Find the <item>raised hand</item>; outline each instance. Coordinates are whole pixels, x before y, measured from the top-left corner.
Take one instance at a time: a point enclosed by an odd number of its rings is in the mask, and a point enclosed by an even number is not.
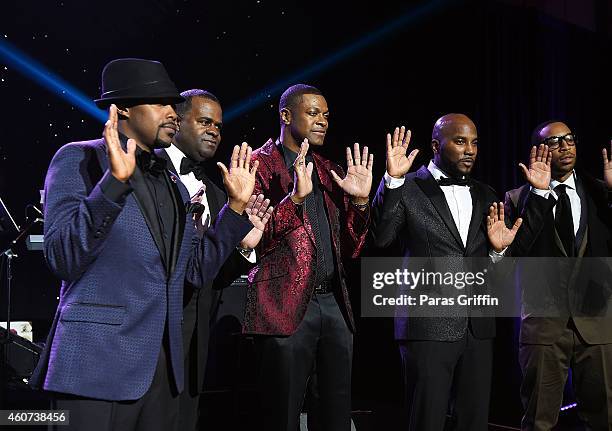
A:
[[[118,115],[116,105],[111,104],[109,111],[109,118],[105,125],[103,135],[106,143],[111,173],[116,179],[122,182],[127,182],[134,172],[136,164],[135,156],[136,144],[133,139],[128,139],[127,146],[127,152],[122,149],[117,129]]]
[[[508,229],[504,220],[504,206],[502,202],[498,203],[494,202],[489,208],[489,213],[487,217],[487,235],[492,248],[498,253],[502,251],[512,243],[522,223],[522,218],[518,218],[513,225],[512,229]]]
[[[230,167],[229,171],[223,163],[219,162],[217,164],[222,173],[224,186],[228,194],[228,205],[239,214],[243,213],[252,194],[255,183],[255,176],[259,163],[257,160],[251,165],[251,159],[252,149],[244,141],[240,147],[236,145],[233,150],[230,162]]]
[[[605,147],[602,149],[603,163],[603,178],[608,190],[612,190],[612,161],[608,157],[608,153]],[[610,156],[612,156],[612,139],[610,142]]]
[[[272,214],[273,210],[269,199],[264,199],[264,194],[257,195],[252,195],[247,205],[246,210],[250,220],[254,227],[251,230],[240,243],[240,247],[247,249],[252,249],[256,247],[261,239],[266,225]]]
[[[540,143],[539,147],[533,146],[530,153],[529,168],[528,168],[522,163],[518,163],[526,179],[533,188],[544,190],[548,190],[551,177],[551,171],[552,151],[549,151],[548,146]]]
[[[354,159],[349,146],[346,151],[347,163],[347,171],[344,179],[340,178],[335,171],[331,170],[331,174],[334,180],[348,195],[352,197],[353,202],[357,204],[364,204],[368,202],[369,195],[372,183],[373,154],[368,154],[368,147],[363,147],[363,152],[361,155],[359,144],[355,142],[354,147]]]
[[[313,167],[314,167],[312,162],[306,163],[305,159],[309,146],[308,139],[305,138],[301,145],[298,155],[294,162],[294,187],[291,196],[292,201],[297,204],[303,203],[307,195],[311,193],[313,189],[312,178]]]
[[[403,178],[411,167],[413,162],[419,151],[418,149],[412,150],[408,156],[406,154],[409,144],[411,136],[411,131],[402,126],[401,128],[396,127],[393,134],[387,133],[387,148],[386,161],[387,173],[394,178]]]

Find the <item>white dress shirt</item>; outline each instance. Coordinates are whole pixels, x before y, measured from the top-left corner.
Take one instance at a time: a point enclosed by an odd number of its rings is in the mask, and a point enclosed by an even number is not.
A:
[[[558,197],[554,189],[555,187],[561,184],[566,185],[566,190],[571,206],[574,235],[576,235],[580,225],[581,207],[581,203],[579,195],[577,194],[576,185],[575,170],[563,183],[556,180],[550,180],[549,190],[536,189],[532,187],[530,191],[547,199],[551,194],[557,201]],[[556,216],[556,206],[552,208],[554,216]]]
[[[469,227],[472,215],[472,197],[470,191],[469,186],[455,185],[440,186],[445,196],[445,197],[452,216],[459,233],[464,246],[466,246],[469,231]],[[404,184],[404,178],[398,179],[392,177],[385,172],[385,186],[391,189],[399,187]],[[441,178],[449,178],[446,174],[436,166],[431,160],[427,168],[437,182]]]
[[[463,243],[464,247],[467,245],[467,240],[469,232],[469,228],[472,216],[473,204],[469,186],[457,185],[440,186],[443,192],[450,211]],[[390,189],[401,187],[405,183],[405,178],[393,178],[385,171],[384,179],[386,187]],[[438,168],[432,160],[427,167],[427,168],[437,182],[441,178],[448,178],[448,175]],[[504,255],[506,248],[499,253],[494,250],[490,249],[489,254],[494,263],[498,262]]]
[[[191,199],[195,196],[201,188],[205,186],[203,182],[196,179],[194,173],[190,172],[185,175],[180,175],[180,169],[181,161],[185,156],[183,152],[174,145],[172,145],[165,149],[170,158],[175,170],[179,175],[180,180],[186,187]],[[201,219],[202,223],[210,219],[211,215],[206,192],[202,196],[201,203],[205,208]]]
[[[165,149],[181,181],[186,187],[191,198],[193,198],[203,187],[205,191],[202,195],[200,203],[205,207],[204,211],[200,220],[201,224],[211,220],[210,208],[208,202],[205,184],[201,181],[197,180],[193,172],[183,175],[180,174],[180,170],[181,160],[186,157],[184,153],[173,144],[171,146]],[[241,252],[241,255],[251,263],[256,263],[256,253],[254,249],[253,251],[247,254]]]

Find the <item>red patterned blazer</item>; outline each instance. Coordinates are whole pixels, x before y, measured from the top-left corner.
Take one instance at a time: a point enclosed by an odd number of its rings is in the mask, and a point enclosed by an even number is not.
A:
[[[316,266],[315,241],[308,216],[302,208],[294,204],[289,197],[293,187],[293,181],[284,162],[282,151],[272,139],[253,152],[253,160],[260,160],[254,193],[263,193],[275,208],[273,214],[267,225],[262,239],[257,249],[259,262],[250,272],[243,332],[251,334],[280,335],[292,335],[302,320],[313,292]],[[341,288],[337,295],[337,300],[349,327],[353,332],[355,328],[345,280],[343,259],[358,257],[364,243],[370,219],[370,208],[361,211],[349,202],[349,197],[333,180],[330,173],[332,169],[340,176],[344,176],[343,170],[337,165],[313,152],[313,157],[323,190],[332,239],[333,250],[337,261]]]

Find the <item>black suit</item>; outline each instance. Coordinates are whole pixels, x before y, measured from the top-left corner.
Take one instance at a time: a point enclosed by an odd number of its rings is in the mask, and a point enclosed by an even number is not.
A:
[[[566,250],[555,227],[555,217],[553,210],[558,201],[552,196],[545,198],[532,193],[529,184],[506,193],[505,205],[509,223],[513,222],[520,214],[524,221],[511,248],[512,255],[518,257],[555,257],[545,262],[552,267],[542,272],[542,260],[521,260],[522,271],[529,274],[529,282],[520,282],[523,304],[521,324],[519,359],[523,373],[521,394],[525,408],[522,430],[547,430],[554,426],[557,421],[569,368],[573,371],[573,382],[578,402],[579,413],[593,429],[607,430],[612,420],[612,320],[606,317],[609,313],[605,309],[612,295],[607,259],[598,259],[610,256],[612,248],[612,217],[608,192],[602,182],[578,174],[575,178],[576,191],[581,203],[580,221],[575,238],[575,255],[581,260],[563,259],[574,252]],[[540,265],[539,271],[528,270],[531,265]]]
[[[492,339],[495,335],[495,323],[493,318],[441,317],[432,318],[402,317],[395,320],[395,336],[399,342],[404,366],[407,397],[411,404],[410,430],[442,430],[453,380],[456,392],[455,410],[458,429],[473,431],[486,430],[487,425],[492,355]],[[423,167],[417,172],[406,175],[404,185],[395,189],[388,189],[382,181],[373,204],[373,218],[371,232],[373,245],[377,247],[388,247],[397,237],[405,256],[426,257],[487,257],[489,251],[485,220],[489,205],[496,200],[495,192],[485,184],[475,181],[470,189],[472,200],[472,213],[466,245],[462,241],[443,192],[427,168]]]
[[[209,345],[211,317],[217,307],[222,295],[222,289],[228,286],[239,276],[248,272],[253,267],[236,249],[224,264],[213,282],[200,289],[194,289],[186,282],[185,287],[183,305],[183,338],[185,357],[185,390],[180,394],[179,425],[179,430],[194,430],[199,429],[199,403],[200,395],[203,391]],[[206,175],[202,180],[206,188],[206,197],[209,207],[211,222],[212,223],[227,200],[225,193],[212,181]],[[170,169],[176,173],[176,169],[165,151],[160,154],[168,160]]]

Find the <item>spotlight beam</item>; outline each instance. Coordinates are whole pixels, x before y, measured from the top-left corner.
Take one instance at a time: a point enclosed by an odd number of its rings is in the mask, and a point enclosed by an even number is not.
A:
[[[51,92],[56,94],[71,104],[76,106],[99,121],[104,122],[108,119],[108,114],[104,111],[100,109],[85,95],[73,86],[49,70],[44,66],[20,50],[4,40],[0,39],[0,56],[6,63]]]
[[[334,53],[320,59],[292,75],[253,94],[228,108],[224,113],[224,122],[229,122],[265,102],[269,96],[276,95],[291,85],[312,77],[339,62],[380,41],[392,33],[413,22],[449,2],[448,0],[429,1],[418,7],[385,24],[371,33],[364,36]]]

